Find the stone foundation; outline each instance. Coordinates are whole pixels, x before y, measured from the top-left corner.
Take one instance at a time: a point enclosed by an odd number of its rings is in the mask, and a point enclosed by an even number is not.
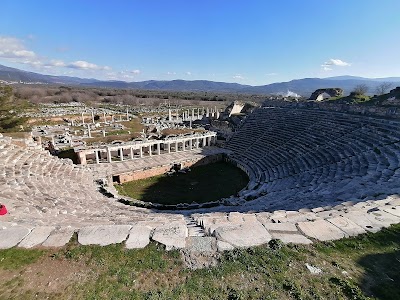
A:
[[[149,169],[141,170],[137,170],[130,172],[122,173],[113,175],[113,182],[123,183],[131,181],[143,179],[163,174],[170,170],[174,163],[172,163],[161,166],[156,167]],[[224,157],[223,154],[217,154],[202,158],[198,160],[193,160],[187,161],[180,163],[182,168],[199,166],[217,162],[222,161]]]

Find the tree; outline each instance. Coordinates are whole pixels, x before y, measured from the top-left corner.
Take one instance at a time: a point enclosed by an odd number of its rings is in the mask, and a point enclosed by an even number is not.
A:
[[[365,84],[360,84],[356,86],[355,85],[355,89],[354,87],[353,93],[360,95],[364,95],[368,90],[369,89],[367,85]]]
[[[383,82],[379,84],[376,88],[376,90],[375,90],[377,95],[381,95],[386,94],[391,87],[393,85],[389,82]]]
[[[18,126],[23,124],[25,120],[22,118],[18,118],[17,114],[18,106],[15,102],[14,96],[13,94],[13,90],[11,86],[0,86],[0,131],[7,131],[12,129]]]

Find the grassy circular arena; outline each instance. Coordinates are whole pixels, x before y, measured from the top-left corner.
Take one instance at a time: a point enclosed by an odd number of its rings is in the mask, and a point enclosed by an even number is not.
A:
[[[168,205],[173,204],[198,202],[196,203],[202,203],[220,200],[221,198],[228,197],[237,193],[247,185],[248,181],[248,176],[243,171],[229,163],[223,162],[218,162],[210,164],[195,167],[189,172],[185,174],[177,173],[172,176],[160,175],[148,178],[124,183],[120,185],[116,185],[116,188],[121,195],[125,195],[143,201]]]

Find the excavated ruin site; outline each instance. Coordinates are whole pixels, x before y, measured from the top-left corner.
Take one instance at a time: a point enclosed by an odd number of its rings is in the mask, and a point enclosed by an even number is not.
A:
[[[0,202],[6,205],[9,213],[0,219],[0,248],[22,247],[29,248],[40,245],[47,247],[59,247],[67,244],[75,232],[81,245],[106,245],[125,242],[125,248],[143,248],[152,240],[165,245],[166,249],[184,248],[197,243],[222,251],[240,247],[248,247],[267,243],[272,239],[279,239],[286,243],[309,244],[316,240],[323,241],[334,240],[369,232],[375,232],[400,221],[400,122],[396,119],[370,114],[362,114],[304,107],[289,107],[264,104],[242,119],[232,134],[221,144],[217,143],[216,133],[212,131],[161,140],[144,141],[94,148],[87,147],[78,154],[82,164],[73,164],[71,160],[57,158],[33,142],[22,144],[8,137],[0,136]],[[171,206],[145,205],[117,194],[112,182],[136,178],[163,173],[179,162],[184,168],[216,155],[245,171],[249,178],[248,185],[237,194],[206,205],[193,203]]]

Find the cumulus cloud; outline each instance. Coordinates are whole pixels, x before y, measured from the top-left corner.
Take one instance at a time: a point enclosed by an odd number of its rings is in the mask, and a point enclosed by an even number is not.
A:
[[[335,66],[344,67],[351,66],[351,63],[346,62],[340,59],[328,59],[330,60],[321,65],[321,67],[325,68],[330,68],[331,66]]]
[[[346,62],[340,59],[329,59],[328,61],[324,62],[321,66],[323,71],[329,71],[333,70],[333,67],[346,67],[351,66],[351,63]]]
[[[141,70],[137,69],[135,70],[133,70],[129,73],[136,74],[137,75],[141,73]]]
[[[193,74],[189,71],[185,73],[186,75],[191,76]]]
[[[111,68],[107,66],[100,66],[86,61],[78,60],[80,61],[75,61],[70,63],[66,65],[66,67],[75,69],[86,70],[110,70]]]
[[[176,72],[167,72],[167,75],[176,75]]]
[[[22,41],[14,37],[0,36],[0,57],[2,58],[13,59],[31,59],[35,57],[37,56],[34,52],[27,49]]]

